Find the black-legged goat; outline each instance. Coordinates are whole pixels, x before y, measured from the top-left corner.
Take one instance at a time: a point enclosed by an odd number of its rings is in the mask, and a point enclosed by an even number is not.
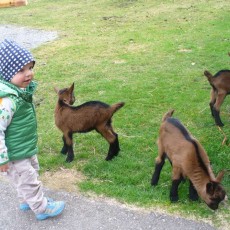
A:
[[[105,160],[111,160],[115,156],[117,156],[120,149],[119,144],[118,138],[118,134],[113,130],[111,118],[115,112],[124,106],[124,102],[120,102],[110,106],[108,104],[98,101],[90,101],[78,106],[72,106],[75,100],[74,93],[74,82],[70,88],[66,88],[59,90],[54,88],[58,95],[58,101],[56,105],[55,112],[55,123],[58,128],[62,131],[63,135],[63,140],[64,144],[61,153],[67,155],[66,161],[69,162],[73,161],[74,157],[73,144],[73,133],[83,133],[95,130],[101,134],[108,142],[110,146],[109,147],[108,154]]]
[[[226,193],[223,187],[220,183],[225,171],[221,171],[215,179],[215,177],[211,168],[208,156],[201,145],[187,130],[177,119],[171,117],[174,111],[175,110],[171,110],[163,116],[162,122],[159,133],[158,144],[158,157],[156,158],[155,169],[151,182],[152,185],[157,185],[160,175],[163,166],[167,157],[172,165],[172,184],[170,192],[170,200],[173,202],[178,201],[178,185],[186,178],[188,178],[190,183],[189,190],[189,198],[192,200],[197,200],[199,196],[208,206],[210,208],[214,210],[218,208],[219,203],[226,198]]]
[[[230,70],[222,70],[218,72],[213,76],[208,70],[204,71],[204,74],[207,78],[209,82],[212,87],[211,92],[211,97],[209,105],[210,105],[211,113],[215,120],[216,125],[220,126],[224,126],[220,118],[220,108],[225,98],[230,92]]]

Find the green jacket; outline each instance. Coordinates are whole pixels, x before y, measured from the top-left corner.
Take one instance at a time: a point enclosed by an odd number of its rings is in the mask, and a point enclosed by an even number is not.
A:
[[[29,86],[24,90],[17,87],[10,83],[0,79],[0,98],[9,97],[15,102],[16,106],[16,110],[14,114],[10,124],[7,128],[5,132],[5,142],[8,152],[9,161],[18,160],[28,158],[38,153],[37,142],[38,137],[37,134],[37,124],[35,110],[32,100],[32,97],[37,85],[35,82],[31,82]]]

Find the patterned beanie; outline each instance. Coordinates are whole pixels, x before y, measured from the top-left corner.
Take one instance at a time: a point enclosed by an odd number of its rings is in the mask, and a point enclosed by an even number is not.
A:
[[[27,64],[31,62],[32,62],[36,63],[31,53],[27,50],[17,44],[13,41],[5,39],[1,44],[0,42],[0,75],[4,80],[9,81]]]

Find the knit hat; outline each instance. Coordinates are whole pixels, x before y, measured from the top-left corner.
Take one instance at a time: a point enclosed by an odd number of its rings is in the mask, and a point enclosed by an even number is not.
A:
[[[14,76],[16,74],[27,64],[33,61],[35,64],[35,60],[30,52],[13,41],[5,39],[1,44],[0,42],[0,75],[3,79],[7,81],[11,81],[11,80]]]

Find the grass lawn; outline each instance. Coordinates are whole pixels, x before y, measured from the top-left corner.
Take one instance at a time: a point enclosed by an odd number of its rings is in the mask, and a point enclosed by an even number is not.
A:
[[[212,163],[215,175],[222,169],[230,169],[229,137],[230,139],[229,96],[221,107],[221,117],[224,124],[223,131],[228,139],[222,146],[224,136],[214,124],[209,108],[210,86],[202,73],[207,69],[213,74],[222,69],[229,69],[230,59],[228,55],[230,48],[230,2],[226,0],[219,1],[209,0],[164,1],[140,0],[67,0],[63,1],[51,0],[30,0],[28,6],[24,7],[0,9],[1,24],[11,24],[41,29],[58,31],[59,36],[57,40],[33,50],[37,62],[35,70],[39,87],[35,97],[41,102],[37,109],[41,173],[57,171],[61,168],[80,172],[85,178],[76,184],[84,194],[94,194],[117,199],[121,202],[151,209],[161,209],[173,214],[207,221],[218,228],[223,229],[230,224],[229,201],[215,212],[211,210],[202,202],[189,202],[188,197],[188,183],[180,185],[180,201],[172,205],[169,200],[169,191],[171,183],[171,167],[168,161],[162,172],[158,187],[153,188],[150,183],[157,151],[156,142],[162,115],[171,108],[175,109],[174,117],[179,118],[195,137],[199,140],[206,150]],[[119,135],[121,152],[111,163],[104,160],[108,150],[108,143],[96,132],[74,135],[75,148],[75,160],[71,164],[65,163],[65,156],[59,154],[62,146],[61,133],[55,126],[53,114],[57,99],[53,87],[68,87],[75,81],[76,105],[91,100],[100,100],[110,104],[123,101],[127,104],[113,116],[113,125]],[[230,191],[230,177],[227,173],[222,181],[228,195]]]

